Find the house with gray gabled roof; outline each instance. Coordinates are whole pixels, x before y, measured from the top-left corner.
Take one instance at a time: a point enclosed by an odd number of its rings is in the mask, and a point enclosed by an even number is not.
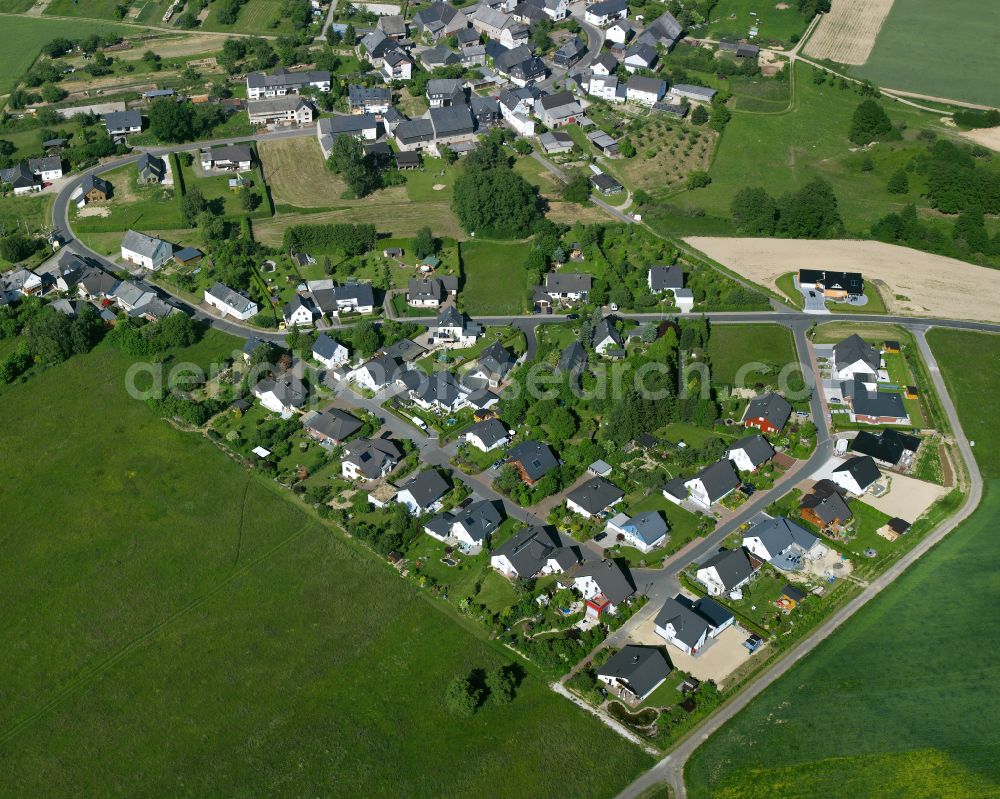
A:
[[[249,146],[243,145],[227,145],[218,147],[212,147],[201,150],[200,157],[201,166],[205,171],[214,169],[218,170],[241,171],[249,170],[252,166],[253,152]]]
[[[345,440],[362,428],[364,424],[353,415],[336,408],[331,408],[325,411],[311,413],[303,418],[303,426],[309,436],[322,443],[339,443]]]
[[[730,445],[727,451],[727,456],[735,465],[738,470],[750,472],[756,471],[759,467],[773,458],[775,450],[761,434],[757,433],[742,439]]]
[[[853,384],[845,382],[843,394],[850,407],[850,421],[857,423],[910,425],[910,419],[901,395],[897,392],[871,389],[864,383],[862,376],[856,375]]]
[[[570,273],[557,272],[545,274],[545,292],[552,300],[567,303],[581,301],[586,301],[592,286],[592,275],[584,273]]]
[[[717,596],[739,589],[747,583],[755,572],[754,567],[749,558],[746,550],[742,548],[734,550],[722,549],[703,563],[696,573],[696,579],[704,585],[710,595]]]
[[[413,23],[422,34],[435,41],[461,29],[468,27],[468,18],[448,3],[442,2],[436,2],[431,5],[420,10],[413,18]]]
[[[594,329],[593,338],[594,351],[603,356],[618,356],[624,352],[624,342],[616,326],[614,317],[603,317]]]
[[[528,440],[519,443],[508,452],[506,463],[513,465],[518,471],[523,482],[530,486],[536,483],[559,465],[559,461],[548,445],[538,441]]]
[[[377,391],[390,385],[396,381],[403,370],[401,359],[384,354],[376,358],[372,358],[350,373],[349,377],[360,386],[371,391]]]
[[[137,182],[144,185],[152,185],[161,183],[165,177],[166,173],[166,166],[164,161],[161,157],[147,153],[143,153],[137,162]]]
[[[684,484],[688,491],[688,498],[695,504],[706,510],[713,504],[720,501],[737,488],[740,481],[731,461],[726,458],[703,468],[694,478],[687,480]]]
[[[782,571],[798,571],[803,568],[802,559],[808,559],[823,548],[817,537],[786,517],[775,517],[755,524],[743,536],[743,546],[754,555]]]
[[[374,480],[385,476],[402,460],[402,452],[396,444],[388,439],[380,438],[376,439],[360,438],[346,444],[341,462],[343,478],[351,479]]]
[[[258,304],[244,294],[228,287],[220,282],[216,281],[211,288],[204,290],[204,299],[205,303],[219,310],[223,316],[229,315],[236,319],[244,321],[258,314]]]
[[[62,160],[60,156],[54,155],[38,158],[32,158],[28,160],[28,167],[34,175],[38,177],[43,183],[59,179],[63,176],[62,165]]]
[[[523,0],[515,9],[515,14],[520,13],[522,20],[526,22],[530,21],[533,22],[538,20],[529,11],[527,7],[537,9],[554,22],[560,21],[566,18],[569,12],[568,5],[568,0]]]
[[[626,82],[626,96],[629,101],[636,102],[650,107],[663,98],[666,92],[666,82],[660,79],[634,75]]]
[[[433,78],[428,81],[425,94],[430,108],[446,107],[466,104],[466,94],[463,79]]]
[[[118,278],[101,269],[91,267],[86,269],[78,282],[77,291],[83,298],[100,300],[111,296],[120,282]]]
[[[324,70],[299,71],[293,72],[283,69],[276,69],[271,75],[261,72],[253,72],[246,74],[247,100],[256,100],[285,95],[291,92],[297,93],[308,86],[323,93],[331,91],[331,76],[329,72]]]
[[[293,413],[302,409],[305,405],[307,397],[307,389],[301,380],[288,372],[275,378],[265,378],[252,388],[252,392],[260,401],[263,406],[274,413],[278,413],[284,418],[289,418]]]
[[[434,138],[434,128],[429,118],[419,118],[400,122],[393,130],[393,137],[400,150],[405,152],[423,149],[425,145],[431,143]]]
[[[321,118],[317,124],[317,134],[324,152],[324,157],[328,157],[334,140],[341,135],[347,135],[367,141],[374,141],[377,137],[377,130],[378,124],[374,113],[342,115]]]
[[[747,428],[754,428],[767,433],[775,433],[781,431],[791,415],[792,407],[783,397],[772,392],[752,399],[745,410],[741,422]]]
[[[643,42],[637,42],[625,51],[622,62],[627,72],[633,73],[639,70],[651,70],[658,60],[658,53],[655,47]],[[664,81],[653,78],[646,78],[645,81],[629,82],[626,89],[633,89],[629,93],[629,100],[633,99],[650,106],[663,97],[667,86]]]
[[[659,647],[643,646],[628,644],[607,660],[597,671],[597,677],[599,681],[609,686],[616,695],[634,703],[642,701],[664,682],[670,673],[671,667],[663,651]]]
[[[592,477],[566,495],[566,506],[568,510],[588,518],[601,514],[622,500],[625,495],[623,491],[609,481],[601,477]]]
[[[656,294],[679,289],[684,287],[684,273],[682,268],[677,265],[666,266],[662,265],[649,267],[647,278],[647,283],[651,293]]]
[[[635,594],[636,586],[629,570],[613,560],[604,559],[597,561],[591,561],[584,564],[570,575],[572,587],[581,593],[585,601],[587,616],[598,617],[604,613],[614,614],[619,606],[625,602]]]
[[[474,549],[486,545],[491,537],[505,518],[502,503],[485,500],[480,500],[453,512],[444,512],[431,519],[424,527],[425,533],[443,542],[453,538],[466,548]]]
[[[108,113],[103,116],[107,132],[113,137],[123,137],[128,134],[137,133],[141,132],[142,128],[142,118],[140,112],[136,110],[128,110],[124,111],[116,111]]]
[[[576,546],[563,546],[558,534],[549,526],[531,526],[520,529],[501,546],[491,552],[490,566],[510,578],[527,579],[546,574],[560,574],[580,562],[580,552]]]
[[[618,66],[618,60],[608,51],[602,53],[595,58],[591,65],[591,70],[594,74],[606,76],[613,74],[616,70]]]
[[[172,245],[165,241],[133,230],[129,230],[124,234],[121,244],[120,253],[122,259],[151,270],[157,270],[172,258],[173,251]]]
[[[436,144],[448,144],[463,141],[472,141],[475,127],[470,107],[462,103],[445,107],[431,108],[428,113]]]
[[[601,0],[588,6],[585,11],[585,21],[593,25],[604,27],[617,20],[626,18],[628,14],[628,0]]]
[[[587,47],[579,36],[574,36],[566,40],[557,50],[553,56],[553,61],[556,66],[565,69],[569,69],[587,53]]]
[[[662,46],[669,52],[683,36],[683,28],[670,12],[665,12],[655,20],[638,36],[636,40],[655,47]]]
[[[460,348],[473,346],[483,332],[482,327],[457,310],[454,305],[449,305],[438,314],[433,335],[433,340],[436,344],[450,348]]]
[[[465,441],[483,452],[490,452],[503,446],[510,441],[510,432],[500,419],[490,418],[477,423],[466,430],[463,437]]]
[[[556,373],[565,373],[574,374],[579,372],[586,366],[587,360],[587,353],[581,344],[577,340],[566,347],[562,352],[556,368]]]
[[[857,496],[864,494],[868,488],[881,478],[881,474],[873,459],[869,456],[855,456],[847,459],[834,468],[828,479],[835,483],[845,490]]]
[[[843,488],[828,480],[821,480],[814,486],[812,492],[802,497],[799,507],[799,513],[802,518],[823,530],[831,529],[837,530],[853,518],[853,514],[844,499],[842,494]]]
[[[317,315],[317,310],[310,299],[299,294],[295,294],[290,301],[283,306],[283,318],[287,327],[311,327]]]
[[[547,95],[536,100],[534,112],[547,127],[556,128],[575,123],[583,111],[579,101],[569,92],[564,91],[558,93]]]
[[[394,500],[406,506],[411,515],[421,515],[435,512],[441,509],[443,497],[449,492],[450,486],[440,473],[434,469],[426,469],[403,484]]]
[[[834,378],[840,380],[851,380],[857,375],[866,377],[876,378],[881,367],[881,353],[855,333],[835,345],[833,349],[834,371]]]
[[[645,554],[665,544],[669,528],[667,523],[659,511],[645,511],[630,517],[626,514],[620,513],[609,519],[606,529],[608,533],[623,536],[623,544],[637,549]]]
[[[345,365],[349,359],[349,352],[347,348],[324,332],[315,341],[312,348],[312,357],[329,369]]]
[[[380,15],[376,27],[383,32],[389,37],[397,41],[405,38],[407,31],[407,25],[404,19],[401,15]]]
[[[396,41],[379,28],[368,32],[361,40],[360,48],[366,58],[373,67],[378,68],[382,66],[384,56],[389,52],[396,49],[397,45]]]
[[[714,97],[717,93],[717,90],[707,87],[687,84],[674,84],[671,88],[671,94],[680,97],[699,102],[707,103],[711,103]]]
[[[498,340],[485,349],[478,358],[475,366],[469,373],[469,377],[484,381],[492,388],[498,388],[506,376],[514,366],[517,360],[516,356]]]
[[[40,190],[41,186],[33,173],[26,163],[22,162],[11,167],[0,170],[0,183],[8,183],[12,188],[15,196]]]
[[[876,433],[865,431],[860,431],[850,444],[850,451],[860,455],[869,455],[877,462],[893,467],[900,465],[906,456],[913,456],[920,447],[921,441],[919,437],[904,433],[891,429],[884,429]]]
[[[424,410],[434,410],[440,412],[455,412],[464,406],[468,390],[458,382],[452,373],[447,371],[435,371],[427,375],[421,369],[412,369],[401,373],[399,380],[407,389],[410,400]]]
[[[411,80],[414,61],[405,51],[398,47],[385,53],[381,71],[383,79],[390,84],[399,81],[406,81]]]
[[[709,630],[709,622],[679,598],[668,598],[654,620],[654,630],[669,643],[689,655],[695,655],[707,642]]]

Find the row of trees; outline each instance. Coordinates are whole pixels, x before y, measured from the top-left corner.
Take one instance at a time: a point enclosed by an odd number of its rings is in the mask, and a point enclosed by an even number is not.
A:
[[[377,241],[377,233],[375,225],[364,223],[331,223],[329,224],[306,224],[294,225],[285,229],[283,236],[283,248],[290,251],[326,250],[333,248],[339,250],[349,257],[361,255],[374,249]]]
[[[757,236],[774,236],[792,238],[824,238],[834,236],[843,230],[837,199],[829,183],[820,178],[815,178],[797,191],[787,193],[776,200],[761,187],[747,187],[737,192],[730,205],[733,222],[741,233]]]
[[[148,322],[144,320],[123,315],[108,335],[108,340],[128,355],[134,357],[153,357],[175,348],[190,346],[199,340],[203,331],[202,325],[182,313],[175,313],[155,322]]]

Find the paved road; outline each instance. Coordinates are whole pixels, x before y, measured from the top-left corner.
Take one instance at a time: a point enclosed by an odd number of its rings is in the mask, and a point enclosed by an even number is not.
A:
[[[673,788],[675,799],[685,799],[684,768],[689,758],[700,745],[842,625],[846,621],[973,513],[981,501],[983,488],[982,478],[953,402],[941,375],[939,367],[925,338],[926,326],[910,326],[953,431],[953,435],[969,474],[969,493],[961,509],[940,525],[884,573],[874,580],[854,599],[838,610],[835,614],[801,642],[786,656],[768,669],[724,707],[710,717],[655,766],[618,795],[617,799],[636,799],[652,786],[667,783]]]

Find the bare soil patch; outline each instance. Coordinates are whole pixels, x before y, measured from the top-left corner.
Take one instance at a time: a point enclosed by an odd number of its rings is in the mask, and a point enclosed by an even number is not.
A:
[[[977,144],[994,150],[1000,152],[1000,127],[976,129],[965,131],[960,131],[961,136]]]
[[[958,260],[881,242],[837,240],[819,241],[743,238],[690,237],[687,242],[750,280],[778,291],[775,280],[782,275],[807,268],[862,272],[867,280],[880,280],[886,285],[879,289],[890,313],[914,316],[929,316],[995,322],[1000,318],[1000,271],[963,262]]]
[[[77,217],[108,217],[110,214],[110,209],[105,206],[88,205],[78,210]]]
[[[893,0],[832,0],[831,11],[823,17],[805,47],[805,54],[818,59],[827,59],[844,64],[862,65],[867,61],[880,30],[893,5]]]

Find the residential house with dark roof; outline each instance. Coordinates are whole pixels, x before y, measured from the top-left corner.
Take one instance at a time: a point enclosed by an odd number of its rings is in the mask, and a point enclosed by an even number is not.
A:
[[[413,17],[413,24],[423,35],[432,41],[436,41],[462,29],[468,27],[468,18],[462,13],[446,2],[436,2],[422,9]]]
[[[611,688],[616,695],[634,703],[641,702],[663,683],[670,674],[671,667],[663,651],[659,647],[643,646],[628,644],[607,660],[597,671],[598,680]]]
[[[727,456],[740,472],[753,472],[774,457],[775,451],[771,445],[761,434],[757,433],[746,437],[730,445],[727,451]]]
[[[395,501],[406,506],[410,514],[415,516],[436,512],[441,509],[443,499],[451,487],[441,474],[436,469],[428,469],[421,472],[404,483],[396,494]]]
[[[388,439],[380,438],[376,439],[360,438],[346,444],[341,462],[342,468],[342,476],[351,480],[374,480],[386,476],[402,460],[402,452],[396,444]]]
[[[483,452],[490,452],[505,446],[510,440],[510,434],[505,424],[497,418],[490,418],[477,423],[466,430],[463,437],[465,441]]]
[[[620,606],[631,598],[636,593],[636,587],[630,571],[615,561],[607,559],[586,562],[570,575],[572,587],[582,595],[585,601],[586,614],[591,617],[598,617],[606,613],[614,614]]]
[[[173,251],[171,244],[156,237],[151,236],[132,230],[127,230],[122,239],[120,253],[122,260],[138,265],[151,270],[158,270],[171,259]]]
[[[326,368],[331,369],[345,365],[349,359],[349,352],[347,348],[324,332],[318,336],[312,347],[312,357]]]
[[[517,359],[513,352],[509,350],[498,340],[485,349],[479,356],[474,367],[468,372],[468,377],[486,382],[491,388],[498,388],[516,363]]]
[[[142,118],[140,112],[136,110],[126,110],[124,111],[116,111],[105,114],[103,118],[104,120],[107,132],[114,138],[119,139],[123,139],[126,135],[141,132],[142,128]]]
[[[799,514],[803,519],[823,530],[838,531],[852,519],[853,515],[843,496],[845,489],[829,480],[821,480],[815,485],[810,493],[803,496],[800,501]]]
[[[428,112],[433,132],[435,145],[445,144],[451,145],[461,142],[470,142],[474,140],[475,125],[470,107],[464,104],[445,107],[433,108]]]
[[[857,496],[861,496],[875,483],[882,477],[874,460],[869,456],[852,456],[834,468],[828,479],[832,481],[848,492]]]
[[[867,378],[877,378],[881,363],[881,353],[855,333],[835,345],[833,349],[834,370],[833,377],[838,380],[852,380],[857,374]]]
[[[328,443],[337,444],[343,442],[363,427],[361,420],[346,412],[336,408],[330,408],[324,411],[311,413],[303,418],[303,426],[308,436],[321,443]]]
[[[520,529],[501,546],[491,552],[490,562],[492,567],[509,578],[520,579],[528,579],[542,575],[563,573],[580,562],[580,550],[575,546],[564,546],[553,528],[545,526],[531,526]]]
[[[555,370],[557,374],[562,373],[567,373],[573,375],[579,373],[587,365],[587,355],[586,351],[578,341],[574,341],[563,350]]]
[[[314,323],[315,319],[318,314],[312,299],[296,293],[289,302],[284,305],[282,310],[284,323],[288,327],[311,327]]]
[[[656,294],[683,288],[684,284],[684,271],[679,265],[659,265],[650,267],[647,274],[647,284],[651,293]]]
[[[756,570],[744,548],[732,550],[723,549],[705,561],[696,571],[696,578],[706,589],[710,595],[717,596],[737,590],[748,583]]]
[[[551,272],[546,274],[545,279],[544,293],[548,296],[551,302],[556,302],[565,304],[586,301],[592,286],[592,275],[584,273]]]
[[[587,52],[587,47],[579,36],[574,35],[563,43],[556,51],[553,56],[553,63],[558,67],[564,69],[568,69],[581,59]]]
[[[585,14],[585,22],[601,27],[605,27],[615,21],[621,19],[625,19],[628,15],[628,0],[600,0],[586,7]]]
[[[714,504],[722,500],[739,486],[739,478],[730,460],[724,459],[703,468],[695,477],[685,481],[684,485],[687,490],[689,500],[706,511]]]
[[[651,107],[666,94],[666,83],[659,79],[646,77],[642,80],[635,80],[638,76],[633,76],[626,86],[628,99]],[[640,70],[652,70],[658,59],[658,53],[656,48],[648,43],[636,42],[624,52],[622,63],[626,71],[630,74]]]
[[[626,82],[626,96],[629,101],[651,107],[664,97],[666,90],[666,82],[660,79],[634,75]]]
[[[470,504],[453,512],[443,512],[427,522],[424,527],[425,533],[441,541],[456,540],[465,548],[477,548],[487,545],[491,537],[496,531],[505,518],[502,502],[496,501],[481,500]]]
[[[559,461],[548,445],[538,441],[528,440],[515,445],[508,453],[506,461],[517,469],[523,482],[531,487],[559,465]]]
[[[776,433],[781,431],[787,422],[792,412],[792,407],[783,397],[772,392],[752,399],[745,410],[741,422],[746,428],[754,428],[766,433]]]
[[[247,100],[257,100],[287,95],[291,93],[298,93],[307,87],[327,94],[331,89],[331,76],[329,72],[324,70],[299,71],[294,72],[279,68],[269,75],[263,72],[253,72],[246,74]]]
[[[670,644],[687,654],[695,655],[708,641],[709,623],[704,617],[694,611],[689,605],[681,602],[679,598],[668,598],[654,620],[654,630]]]
[[[309,393],[301,380],[290,373],[286,373],[274,378],[269,377],[262,380],[252,389],[252,393],[257,397],[265,408],[286,418],[290,417],[294,413],[304,408]]]
[[[352,113],[384,114],[392,104],[392,94],[390,88],[352,84],[348,88],[348,106]]]
[[[161,157],[147,153],[143,153],[140,157],[136,164],[137,168],[137,182],[142,185],[153,185],[161,183],[165,177],[166,173],[166,166],[164,161]]]
[[[626,494],[611,482],[601,477],[595,476],[581,484],[566,495],[566,506],[568,511],[579,514],[587,518],[591,518],[605,512],[623,499]]]
[[[636,40],[654,47],[662,47],[669,52],[683,36],[683,28],[670,12],[665,12],[650,24],[638,36]]]
[[[624,341],[616,326],[614,317],[603,317],[594,328],[593,337],[593,348],[597,354],[608,357],[624,357]]]
[[[383,355],[369,360],[350,373],[350,378],[358,385],[371,391],[377,391],[390,385],[396,381],[403,370],[401,359],[388,355]]]
[[[569,92],[565,91],[554,94],[547,95],[536,100],[534,111],[544,125],[550,128],[556,128],[575,123],[582,113],[582,108],[579,101]]]
[[[659,511],[653,511],[641,512],[630,517],[623,513],[618,514],[608,520],[606,529],[608,533],[617,536],[621,536],[623,545],[632,547],[643,553],[647,553],[663,545],[666,541],[669,530],[669,526]]]
[[[225,316],[231,316],[237,320],[244,321],[256,315],[259,309],[257,303],[244,294],[228,287],[220,282],[216,281],[211,288],[204,290],[204,300],[206,304],[215,308]]]
[[[800,571],[803,567],[803,559],[814,557],[819,551],[824,550],[817,537],[786,517],[775,517],[754,524],[743,536],[743,546],[752,554],[781,571]]]
[[[919,437],[891,429],[885,429],[876,433],[865,431],[860,431],[851,443],[850,450],[859,455],[869,455],[877,462],[887,467],[907,466],[918,450],[921,442]]]
[[[432,78],[427,82],[426,97],[430,108],[450,107],[456,105],[466,105],[466,93],[464,81],[460,79],[440,78]]]
[[[604,196],[612,196],[620,193],[625,189],[619,181],[607,173],[602,172],[597,174],[592,174],[589,179],[591,184],[598,192]]]

